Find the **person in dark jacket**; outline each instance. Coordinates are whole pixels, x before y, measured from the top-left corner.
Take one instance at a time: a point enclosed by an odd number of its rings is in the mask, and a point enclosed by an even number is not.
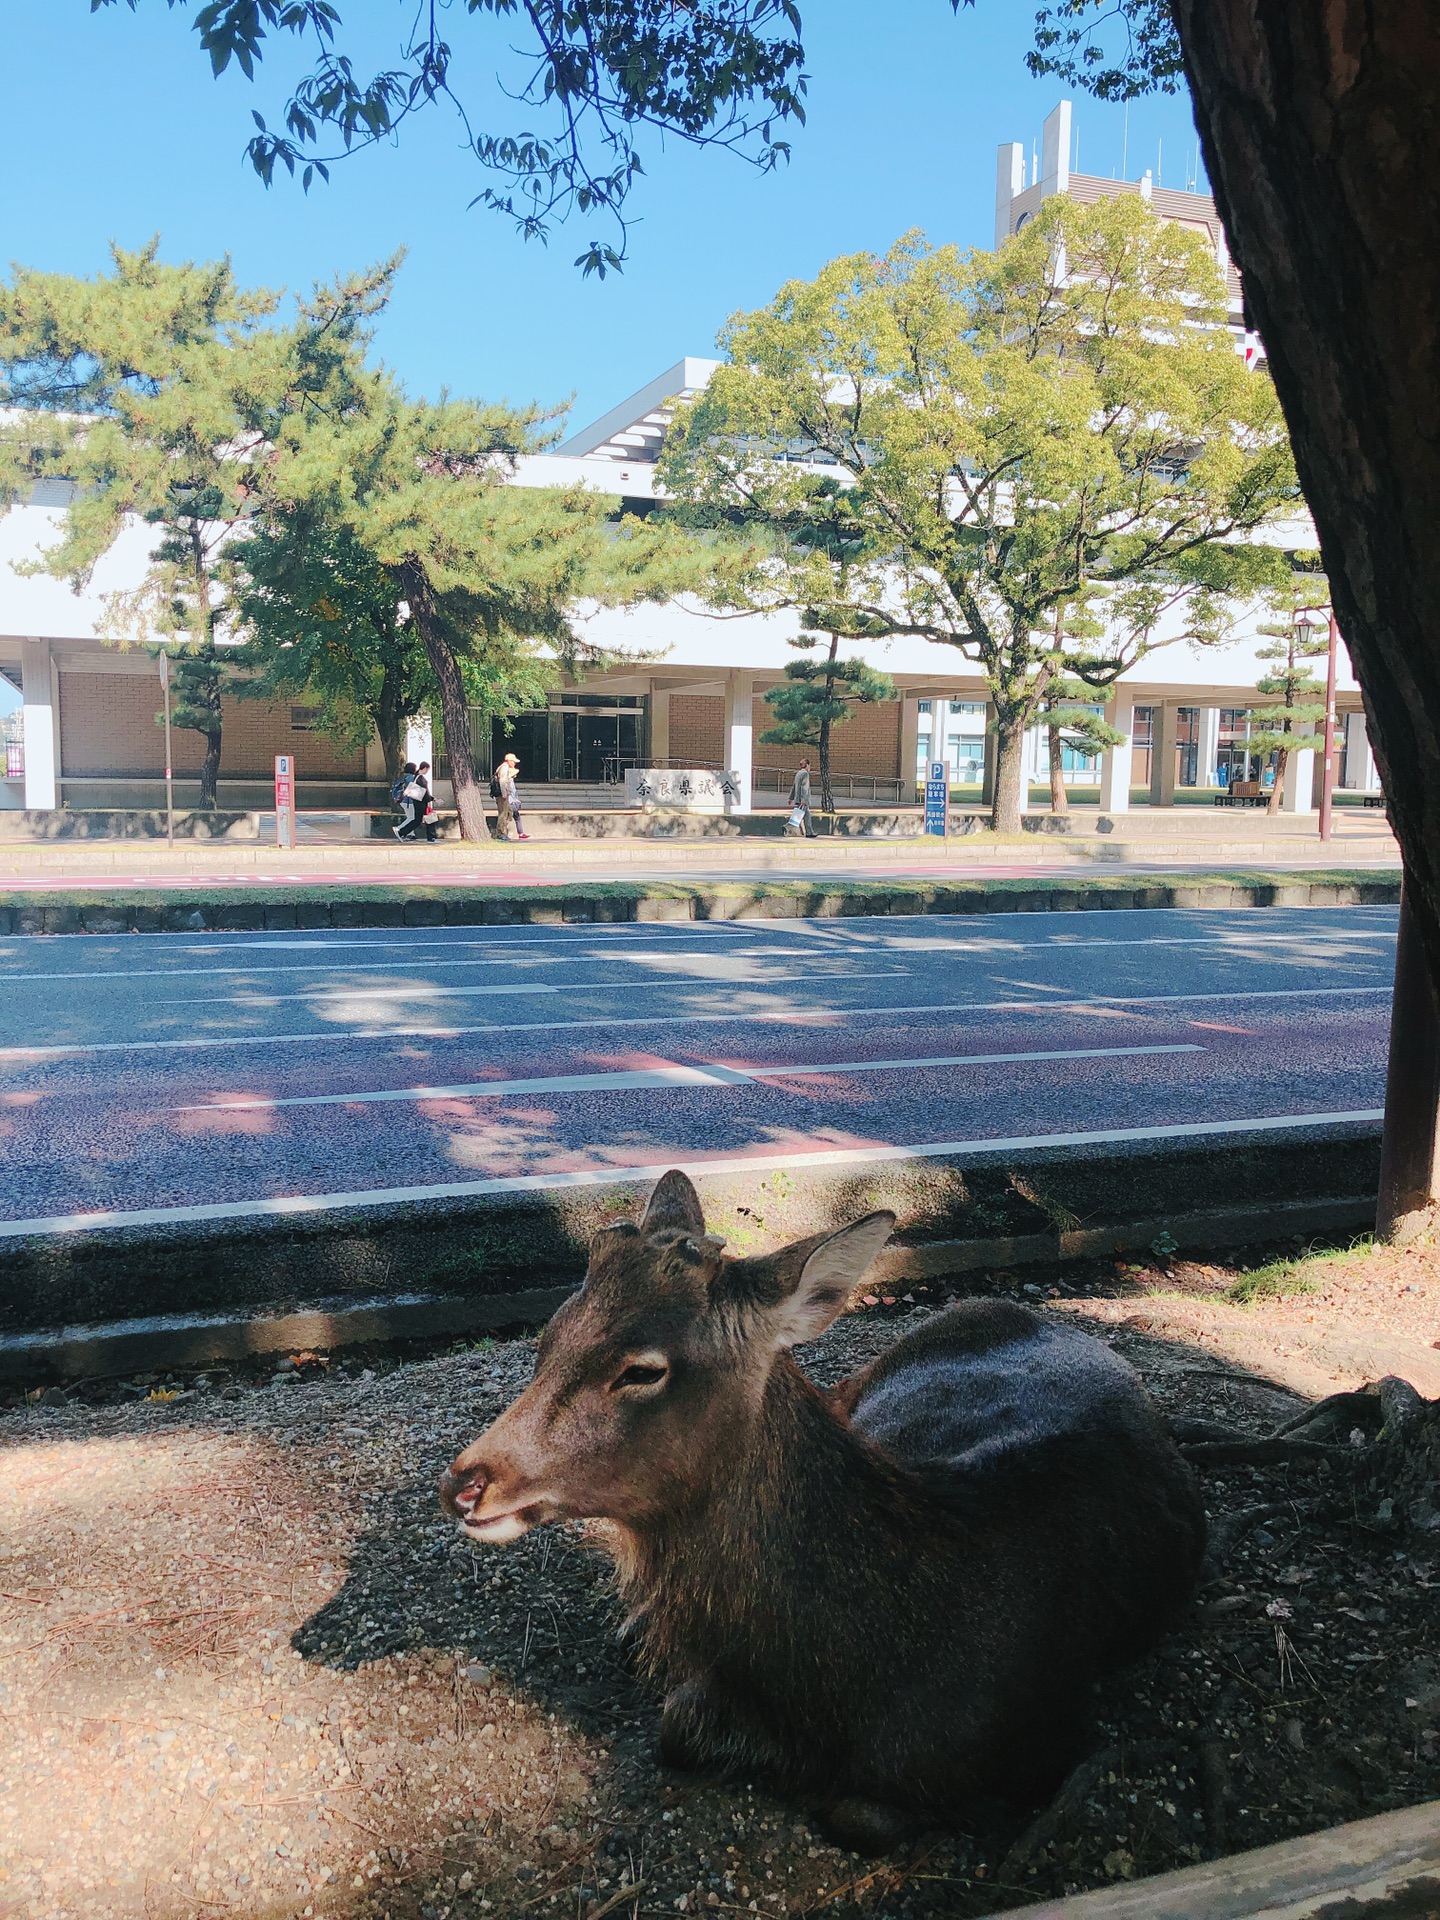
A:
[[[416,832],[414,837],[418,838],[419,830],[423,828],[427,842],[434,843],[437,837],[438,818],[430,782],[431,767],[429,762],[421,762],[416,770],[415,783],[423,787],[423,797],[418,801],[415,824]]]

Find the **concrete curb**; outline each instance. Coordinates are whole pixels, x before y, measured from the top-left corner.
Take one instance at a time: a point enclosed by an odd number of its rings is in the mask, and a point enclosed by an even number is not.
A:
[[[1146,1880],[1023,1908],[1028,1920],[1383,1920],[1433,1920],[1440,1911],[1440,1802],[1429,1802]]]
[[[373,927],[486,926],[924,915],[1143,909],[1232,910],[1271,907],[1391,905],[1399,902],[1399,874],[1338,869],[1309,872],[1223,872],[1135,877],[1083,875],[1039,879],[853,880],[764,879],[752,881],[567,882],[552,885],[449,888],[442,885],[366,889],[363,883],[275,888],[196,887],[162,892],[139,885],[107,887],[86,893],[38,889],[0,900],[0,935],[345,929]]]
[[[0,1380],[79,1379],[161,1367],[191,1367],[298,1349],[465,1336],[545,1319],[580,1279],[589,1235],[615,1218],[634,1218],[648,1186],[621,1181],[560,1194],[399,1208],[372,1222],[351,1213],[274,1220],[261,1231],[111,1231],[15,1245],[0,1255],[7,1329],[0,1337]],[[738,1254],[762,1252],[885,1205],[899,1217],[898,1239],[882,1256],[871,1283],[888,1289],[989,1269],[1031,1268],[1077,1257],[1144,1251],[1164,1235],[1177,1251],[1228,1248],[1320,1233],[1358,1232],[1373,1224],[1379,1129],[1345,1125],[1308,1139],[1275,1133],[1262,1142],[1127,1152],[1072,1149],[1024,1155],[1000,1165],[905,1162],[867,1172],[701,1178],[708,1222]],[[1170,1212],[1152,1212],[1156,1191],[1170,1195]],[[1228,1206],[1208,1205],[1218,1190],[1235,1196]]]

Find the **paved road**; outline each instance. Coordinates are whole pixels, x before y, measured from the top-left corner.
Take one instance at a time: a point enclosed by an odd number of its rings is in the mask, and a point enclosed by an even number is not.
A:
[[[775,1165],[840,1163],[1058,1136],[1150,1135],[1293,1118],[1371,1117],[1382,1103],[1395,912],[1382,908],[1234,913],[1126,912],[872,921],[0,939],[0,1235],[59,1228],[79,1215],[137,1224],[367,1202],[603,1178],[607,1170],[723,1160]]]

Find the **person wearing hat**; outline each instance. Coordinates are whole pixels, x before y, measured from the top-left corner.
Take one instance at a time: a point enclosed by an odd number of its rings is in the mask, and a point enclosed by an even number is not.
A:
[[[506,754],[498,767],[493,785],[493,791],[498,803],[496,826],[496,837],[503,839],[508,837],[506,828],[513,823],[518,841],[530,838],[523,830],[522,813],[517,783],[519,757],[512,751]]]

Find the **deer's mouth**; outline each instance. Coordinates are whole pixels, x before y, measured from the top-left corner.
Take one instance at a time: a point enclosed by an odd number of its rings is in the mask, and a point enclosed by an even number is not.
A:
[[[533,1502],[490,1513],[473,1512],[460,1518],[460,1530],[467,1538],[489,1544],[506,1544],[521,1537],[543,1521],[545,1516],[541,1505]]]

